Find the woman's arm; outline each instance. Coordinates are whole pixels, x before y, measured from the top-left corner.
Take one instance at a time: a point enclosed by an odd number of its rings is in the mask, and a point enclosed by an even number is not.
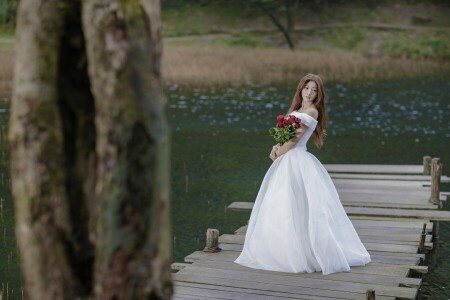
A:
[[[304,124],[301,124],[300,128],[297,129],[295,138],[288,142],[287,142],[277,149],[274,151],[275,158],[280,156],[284,154],[288,151],[295,147],[295,146],[307,130],[308,128],[309,127]]]
[[[284,154],[295,146],[302,137],[309,127],[303,123],[302,122],[300,128],[296,130],[296,135],[294,139],[284,144],[280,147],[276,148],[273,148],[272,153],[271,151],[270,157],[273,161],[274,160],[278,157]],[[306,109],[305,113],[317,120],[318,115],[318,111],[314,108],[311,108],[307,110]]]

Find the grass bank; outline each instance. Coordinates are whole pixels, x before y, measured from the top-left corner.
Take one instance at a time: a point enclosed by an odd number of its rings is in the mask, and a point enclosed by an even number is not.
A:
[[[176,83],[182,85],[202,86],[209,85],[240,85],[248,83],[273,84],[294,84],[306,73],[312,72],[321,75],[326,81],[345,82],[367,80],[404,78],[417,78],[439,74],[450,74],[450,61],[438,61],[430,59],[417,60],[405,58],[375,57],[369,57],[356,53],[351,53],[343,51],[324,51],[314,52],[273,48],[255,49],[245,47],[191,46],[166,46],[164,50],[163,63],[163,76],[167,84]],[[10,91],[13,71],[14,54],[12,50],[1,50],[0,55],[0,95],[5,91]]]
[[[291,8],[294,16],[291,37],[296,49],[313,52],[334,50],[353,52],[370,56],[386,56],[396,58],[431,59],[444,60],[450,59],[450,5],[442,1],[391,1],[385,0],[369,6],[365,1],[349,1],[335,2],[324,5],[314,0]],[[281,32],[277,30],[266,14],[255,5],[248,3],[225,2],[212,0],[206,5],[192,3],[163,6],[164,36],[177,45],[190,45],[197,44],[219,46],[263,48],[287,48],[287,44]],[[284,11],[280,9],[271,10],[281,23],[285,24]]]
[[[0,48],[0,100],[2,95],[9,94],[12,88],[13,65],[14,63],[14,54],[12,49],[6,50],[1,50]]]
[[[425,76],[450,73],[450,61],[439,61],[428,59],[417,60],[405,58],[377,57],[369,57],[356,53],[351,53],[343,51],[322,51],[318,52],[298,51],[292,51],[284,49],[259,49],[228,47],[220,47],[173,46],[165,48],[164,61],[164,74],[166,81],[180,84],[195,85],[225,85],[230,84],[237,85],[251,82],[266,84],[295,83],[306,73],[310,72],[320,74],[326,81],[347,82],[352,81],[403,78],[419,78]]]

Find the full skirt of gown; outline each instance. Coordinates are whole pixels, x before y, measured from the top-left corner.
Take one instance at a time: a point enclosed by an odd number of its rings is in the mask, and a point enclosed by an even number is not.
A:
[[[314,155],[306,151],[306,147],[295,147],[275,160],[265,175],[256,199],[250,218],[242,253],[234,262],[252,268],[285,272],[310,272],[321,271],[325,274],[349,270],[351,266],[361,266],[370,262],[370,256],[358,236],[341,203],[334,185],[327,171]]]

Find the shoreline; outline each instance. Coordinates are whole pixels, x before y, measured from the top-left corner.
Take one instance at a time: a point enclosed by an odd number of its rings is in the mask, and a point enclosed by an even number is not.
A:
[[[368,80],[410,79],[428,76],[442,76],[450,74],[450,60],[444,60],[396,58],[380,56],[365,56],[361,54],[344,51],[308,51],[265,48],[202,46],[177,46],[164,44],[163,57],[163,76],[166,86],[173,84],[184,86],[241,86],[249,84],[269,85],[288,84],[296,84],[301,76],[307,73],[314,73],[320,75],[326,82],[340,82],[344,83]],[[11,94],[14,59],[14,51],[2,49],[0,53],[0,95]]]
[[[262,85],[281,84],[296,84],[305,73],[314,73],[320,75],[324,81],[346,83],[367,80],[377,80],[410,78],[419,78],[425,76],[437,76],[450,73],[450,61],[444,60],[393,58],[381,56],[365,56],[361,54],[344,51],[318,51],[314,52],[282,49],[256,49],[240,47],[222,47],[170,46],[165,48],[163,63],[164,67],[163,71],[165,80],[181,85],[212,86],[240,85],[257,83]]]

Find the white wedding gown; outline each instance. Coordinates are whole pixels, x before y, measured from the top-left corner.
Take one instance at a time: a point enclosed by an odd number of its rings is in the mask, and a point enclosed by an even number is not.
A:
[[[301,119],[303,124],[309,127],[295,147],[276,159],[266,173],[257,196],[250,218],[242,253],[234,262],[252,268],[285,272],[310,272],[321,271],[325,274],[349,270],[351,266],[361,266],[370,262],[370,256],[360,240],[340,201],[338,194],[330,177],[323,165],[317,160],[315,156],[306,151],[306,144],[317,124],[316,120],[305,113],[295,112],[291,113]]]

